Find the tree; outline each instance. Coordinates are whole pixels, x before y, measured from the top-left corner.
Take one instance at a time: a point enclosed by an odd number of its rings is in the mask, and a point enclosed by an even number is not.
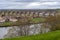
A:
[[[51,30],[60,30],[60,15],[55,15],[57,16],[50,16],[46,18],[46,24],[47,22],[50,26],[51,24]]]

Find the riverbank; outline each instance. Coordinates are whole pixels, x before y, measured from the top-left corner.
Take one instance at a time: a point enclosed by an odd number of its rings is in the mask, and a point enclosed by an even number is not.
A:
[[[2,40],[60,40],[60,30],[56,31],[50,32],[49,33],[41,34],[29,36],[25,36],[13,38],[9,38],[1,39]]]

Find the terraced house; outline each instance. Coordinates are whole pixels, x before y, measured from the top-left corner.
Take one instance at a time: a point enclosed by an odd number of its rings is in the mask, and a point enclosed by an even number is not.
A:
[[[21,18],[32,17],[32,18],[43,17],[45,18],[49,16],[55,16],[55,15],[59,15],[59,12],[57,12],[56,10],[53,9],[54,10],[46,9],[46,10],[25,10],[25,9],[24,10],[16,10],[16,9],[14,10],[14,9],[11,9],[11,10],[10,9],[6,9],[6,10],[0,10],[0,22],[5,22],[8,19],[9,21],[14,22],[18,21],[18,19],[21,19]],[[58,13],[58,14],[57,14]]]

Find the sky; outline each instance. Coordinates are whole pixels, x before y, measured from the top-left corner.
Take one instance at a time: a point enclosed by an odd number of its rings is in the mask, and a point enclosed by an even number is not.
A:
[[[0,0],[0,9],[55,9],[60,8],[60,0]]]

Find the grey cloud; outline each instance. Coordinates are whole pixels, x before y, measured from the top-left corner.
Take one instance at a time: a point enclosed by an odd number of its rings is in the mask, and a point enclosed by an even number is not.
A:
[[[56,8],[59,8],[60,7],[60,4],[59,4],[60,2],[56,2],[55,0],[54,2],[13,2],[17,0],[10,0],[10,1],[9,0],[8,1],[7,0],[3,2],[3,1],[2,2],[0,1],[0,9],[41,9],[41,8],[44,9],[44,8],[53,8],[54,7],[55,8],[56,7]],[[19,0],[19,1],[21,1]],[[26,0],[27,1],[27,0]],[[36,0],[35,1],[36,1]],[[37,0],[38,1],[38,0]],[[42,1],[43,1],[43,0]]]
[[[26,6],[27,9],[45,9],[49,8],[49,9],[54,7],[55,9],[55,7],[58,8],[60,7],[60,6],[59,2],[44,2],[40,3],[31,3]]]
[[[48,1],[60,1],[60,0],[0,0],[0,1],[4,1],[15,2],[42,2],[45,1],[43,2]]]

